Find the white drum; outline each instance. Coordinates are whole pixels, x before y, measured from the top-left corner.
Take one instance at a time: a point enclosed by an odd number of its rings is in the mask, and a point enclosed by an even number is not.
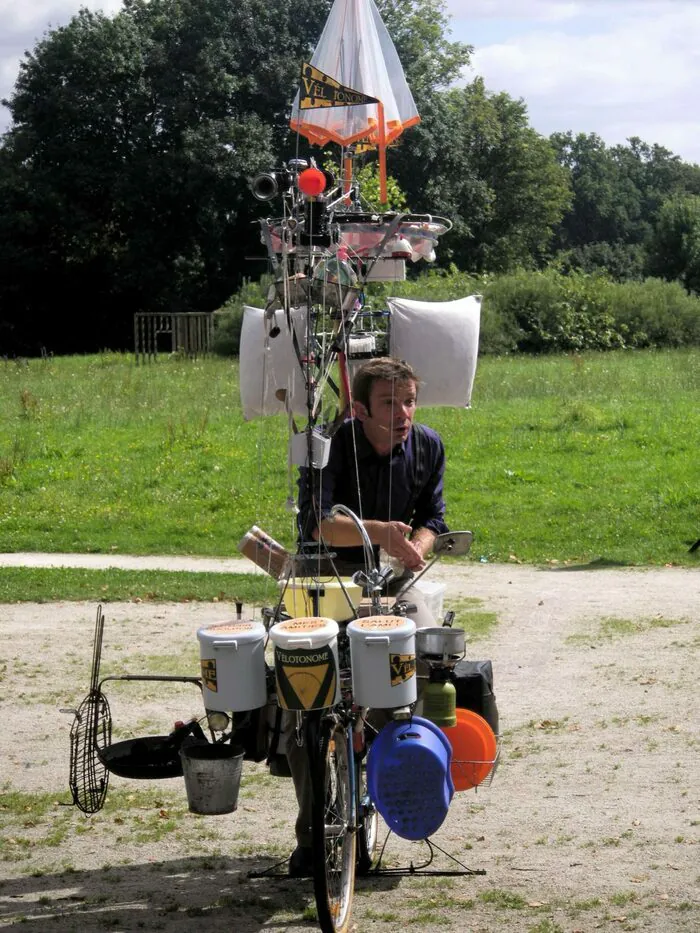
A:
[[[358,705],[377,708],[394,708],[414,703],[417,698],[415,637],[416,625],[411,619],[395,616],[374,616],[350,622],[347,627],[350,643],[352,671],[353,699]]]
[[[200,646],[200,661],[203,686],[203,701],[206,709],[228,712],[237,712],[255,709],[265,705],[267,698],[265,656],[265,628],[262,622],[241,620],[211,624],[200,628],[197,633]]]
[[[340,699],[337,640],[339,628],[335,620],[319,617],[305,617],[282,621],[270,629],[270,636],[275,648],[276,689],[279,704],[283,709],[296,710],[322,709],[333,706]]]

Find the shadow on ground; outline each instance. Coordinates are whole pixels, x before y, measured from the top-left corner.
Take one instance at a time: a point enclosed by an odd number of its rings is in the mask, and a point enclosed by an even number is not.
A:
[[[272,860],[255,858],[196,857],[123,866],[22,877],[0,883],[0,928],[50,930],[54,933],[102,933],[106,930],[116,930],[122,933],[163,930],[173,933],[191,933],[192,929],[205,928],[208,933],[256,933],[261,930],[296,931],[317,929],[311,879],[290,879],[284,875],[287,863],[281,863],[275,871]],[[356,889],[368,886],[378,892],[394,888],[399,880],[394,877],[358,879]],[[248,872],[259,872],[273,868],[273,874],[260,878],[249,879]]]

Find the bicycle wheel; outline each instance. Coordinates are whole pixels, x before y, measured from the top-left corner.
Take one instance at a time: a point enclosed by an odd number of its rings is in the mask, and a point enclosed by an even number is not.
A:
[[[351,732],[331,717],[313,718],[309,720],[308,731],[312,794],[312,840],[314,856],[314,888],[319,924],[323,933],[345,933],[349,927],[355,877],[356,855],[354,763],[351,746]]]
[[[376,850],[378,834],[378,812],[369,795],[366,778],[366,758],[360,760],[356,759],[355,766],[357,797],[357,872],[361,875],[367,874],[372,866]]]

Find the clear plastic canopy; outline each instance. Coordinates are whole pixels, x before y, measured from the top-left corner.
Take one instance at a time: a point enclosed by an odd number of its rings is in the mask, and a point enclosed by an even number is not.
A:
[[[300,93],[295,97],[290,125],[315,144],[323,145],[332,141],[344,146],[365,138],[384,146],[400,135],[404,129],[418,123],[420,119],[396,50],[373,0],[335,0],[310,64],[345,87],[375,98],[380,102],[355,106],[334,105],[315,109],[300,109]],[[384,126],[380,125],[382,110]]]

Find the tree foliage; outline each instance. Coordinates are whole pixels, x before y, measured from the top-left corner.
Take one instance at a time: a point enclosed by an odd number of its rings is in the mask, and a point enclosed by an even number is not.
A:
[[[246,178],[275,161],[275,143],[285,135],[289,95],[302,58],[307,55],[327,7],[326,0],[311,0],[302,11],[291,1],[240,0],[236,5],[218,0],[129,0],[123,12],[112,18],[82,10],[68,25],[49,34],[23,62],[10,106],[14,122],[3,146],[2,181],[15,208],[3,221],[0,261],[16,292],[0,284],[4,320],[12,325],[15,343],[32,351],[35,339],[55,350],[128,344],[134,310],[213,310],[225,300],[239,281],[251,235],[250,216],[253,209]],[[28,304],[41,327],[28,327],[20,306]],[[69,321],[59,319],[55,312],[56,299],[71,308]],[[12,262],[19,251],[24,258],[19,267]]]
[[[700,294],[700,196],[677,196],[669,200],[661,207],[657,224],[650,245],[648,266],[651,274],[670,280],[677,280],[688,290]]]
[[[559,225],[556,234],[556,247],[566,253],[565,264],[587,271],[606,269],[619,279],[638,278],[643,274],[647,254],[664,203],[674,195],[697,194],[700,189],[700,167],[687,164],[664,147],[645,143],[637,137],[630,138],[627,145],[607,146],[598,135],[555,133],[551,138],[559,161],[570,173],[573,195],[571,206]]]
[[[378,0],[377,6],[395,45],[410,88],[420,106],[428,96],[447,88],[459,78],[463,69],[469,64],[472,47],[460,42],[450,41],[449,18],[444,0]]]
[[[395,172],[413,210],[434,211],[436,204],[453,221],[455,230],[441,242],[441,257],[468,271],[499,270],[540,263],[548,254],[553,225],[559,222],[570,201],[567,172],[557,163],[550,143],[528,125],[526,106],[504,94],[489,95],[481,78],[463,88],[452,89],[432,98],[422,115],[423,121],[399,150]]]
[[[0,144],[0,353],[70,352],[130,346],[134,311],[213,310],[223,306],[247,274],[257,278],[266,266],[252,267],[248,255],[262,252],[254,216],[270,209],[251,198],[247,179],[297,154],[298,140],[289,133],[288,120],[302,60],[309,59],[333,0],[125,0],[123,10],[111,18],[82,9],[67,26],[49,32],[24,59],[9,106],[13,123]],[[700,289],[696,203],[700,195],[700,167],[688,165],[665,149],[632,138],[626,146],[607,147],[596,135],[557,134],[547,141],[530,127],[525,102],[487,92],[481,79],[455,87],[470,57],[471,47],[451,40],[446,0],[377,0],[418,104],[423,122],[403,136],[391,155],[393,206],[447,215],[455,228],[441,243],[439,261],[474,273],[542,267],[553,258],[562,272],[608,270],[616,280],[641,279],[647,273],[680,280],[688,289]],[[370,200],[376,172],[371,164],[364,169]]]

